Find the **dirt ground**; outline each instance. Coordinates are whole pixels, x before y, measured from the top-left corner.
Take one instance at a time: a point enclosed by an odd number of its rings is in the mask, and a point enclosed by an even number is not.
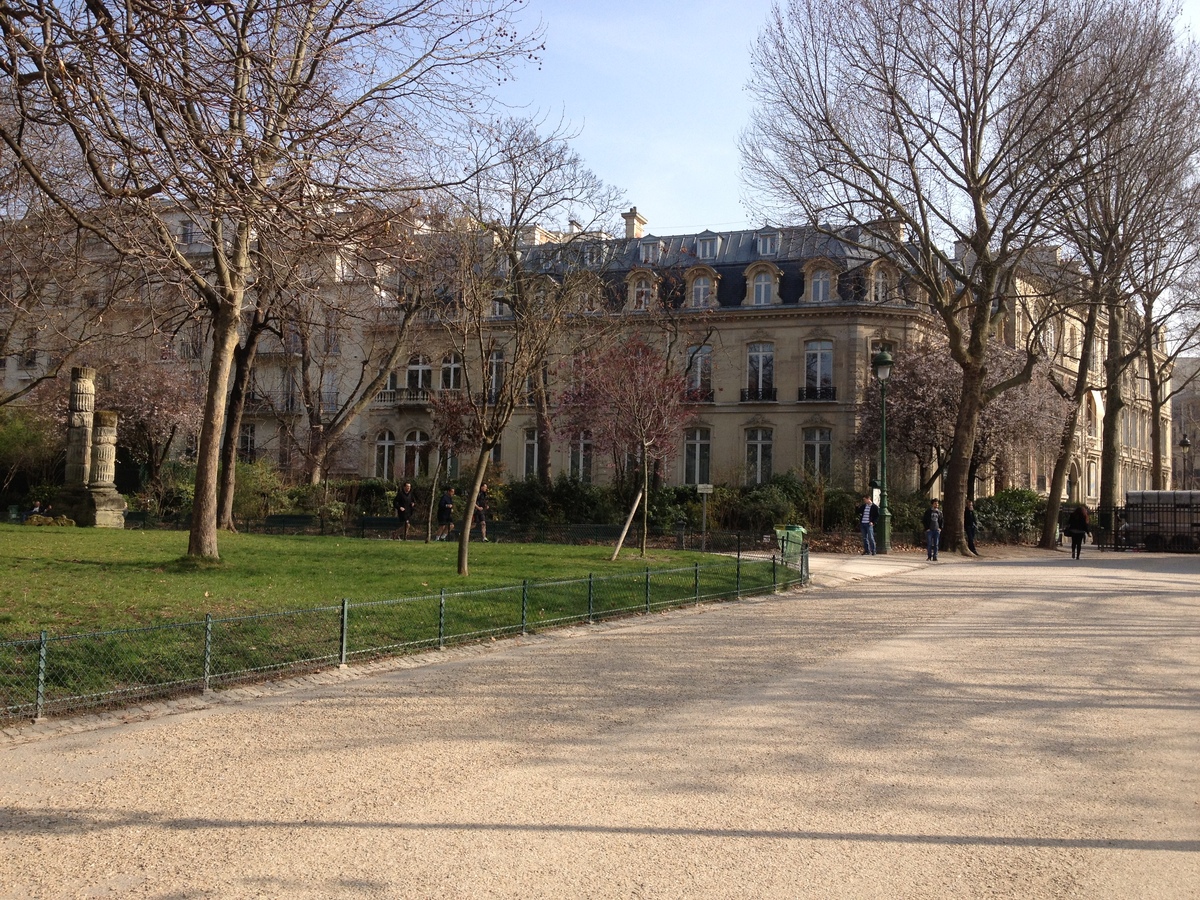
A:
[[[0,737],[0,898],[607,898],[1196,898],[1200,885],[1200,557],[1156,555],[1010,551],[985,559],[925,563],[922,555],[813,557],[814,587],[785,595],[683,610],[445,652],[127,713],[8,729]]]

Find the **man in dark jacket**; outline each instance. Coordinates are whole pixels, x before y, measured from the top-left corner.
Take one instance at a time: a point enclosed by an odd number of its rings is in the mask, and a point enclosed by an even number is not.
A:
[[[929,507],[924,514],[923,523],[925,530],[927,542],[927,561],[937,561],[940,538],[940,533],[944,525],[944,515],[941,510],[937,499],[932,499]]]
[[[876,544],[874,528],[878,520],[879,511],[878,506],[874,503],[869,495],[863,495],[862,502],[855,510],[856,520],[860,525],[863,547],[863,555],[876,555]]]
[[[971,553],[977,556],[979,555],[975,545],[975,539],[978,525],[977,518],[973,505],[973,501],[967,500],[964,515],[964,526],[966,539],[968,547]]]
[[[415,510],[415,498],[411,483],[405,482],[396,495],[394,502],[394,508],[396,516],[400,521],[403,529],[403,538],[407,540],[411,520]]]

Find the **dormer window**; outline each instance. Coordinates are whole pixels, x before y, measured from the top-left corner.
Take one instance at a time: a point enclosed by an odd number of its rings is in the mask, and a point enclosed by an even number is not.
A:
[[[773,301],[773,295],[774,279],[768,272],[761,272],[754,276],[753,287],[753,306],[765,306],[770,305]]]
[[[887,273],[882,269],[877,269],[874,274],[873,281],[873,301],[876,303],[882,303],[888,300],[890,292],[890,283]]]
[[[634,285],[634,299],[633,308],[637,311],[644,311],[649,309],[652,295],[652,286],[649,278],[639,278]]]
[[[659,262],[662,250],[660,242],[657,239],[645,241],[641,244],[641,262],[644,264],[655,264]]]
[[[695,278],[692,283],[691,296],[691,306],[695,308],[702,308],[710,305],[712,292],[712,278],[703,275]]]
[[[779,241],[779,233],[771,232],[757,235],[757,248],[759,256],[767,257],[776,255],[778,251]]]
[[[718,239],[715,237],[702,237],[697,240],[697,257],[702,260],[711,260],[716,258],[718,245]]]
[[[811,278],[811,289],[810,294],[811,302],[816,303],[828,303],[831,295],[831,287],[832,281],[831,274],[828,270],[820,269],[813,272]]]

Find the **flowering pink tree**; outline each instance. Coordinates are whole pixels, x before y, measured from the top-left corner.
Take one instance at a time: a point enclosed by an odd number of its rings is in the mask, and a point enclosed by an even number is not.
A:
[[[590,432],[593,446],[615,461],[634,456],[641,464],[642,485],[633,503],[614,554],[615,559],[640,503],[642,512],[641,556],[645,556],[648,512],[648,481],[652,465],[669,461],[678,450],[680,433],[691,415],[683,404],[686,388],[685,376],[673,370],[670,357],[636,334],[603,351],[576,359],[571,385],[561,398],[560,431],[574,437],[583,432]]]

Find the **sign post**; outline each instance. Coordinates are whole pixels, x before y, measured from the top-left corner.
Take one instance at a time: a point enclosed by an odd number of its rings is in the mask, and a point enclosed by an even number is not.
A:
[[[696,487],[697,493],[701,495],[702,501],[702,544],[701,548],[702,552],[706,552],[707,526],[707,505],[708,495],[713,493],[713,484],[698,484]]]

